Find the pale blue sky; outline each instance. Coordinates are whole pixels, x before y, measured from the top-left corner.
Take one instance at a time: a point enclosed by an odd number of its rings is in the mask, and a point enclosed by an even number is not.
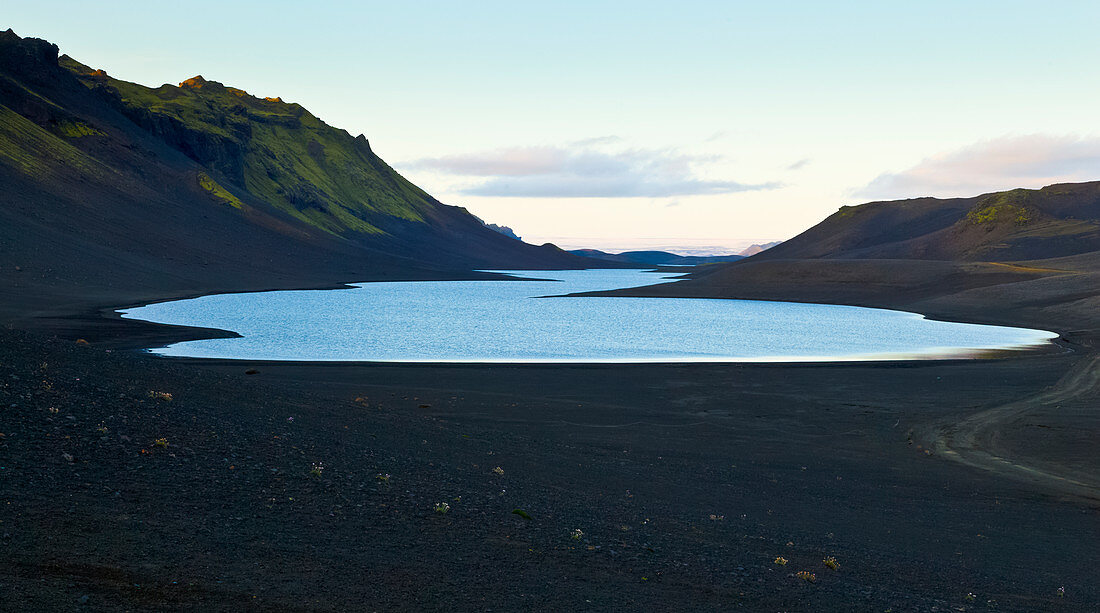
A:
[[[2,27],[51,40],[69,55],[118,77],[155,86],[199,74],[266,96],[299,102],[332,125],[367,135],[378,154],[446,203],[464,205],[489,221],[509,225],[528,240],[617,248],[644,246],[738,246],[746,241],[789,238],[841,206],[875,198],[962,195],[1060,180],[1100,179],[1100,42],[1100,2],[676,2],[558,2],[554,3],[478,2],[111,2],[17,2],[5,8]]]

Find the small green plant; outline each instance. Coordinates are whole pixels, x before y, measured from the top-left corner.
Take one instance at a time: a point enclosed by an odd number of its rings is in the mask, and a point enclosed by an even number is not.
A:
[[[322,462],[314,462],[311,466],[310,475],[314,477],[321,477],[323,473],[324,468]]]
[[[96,430],[98,432],[101,434],[106,434],[108,433],[108,429],[104,424],[100,423]]]
[[[835,557],[832,556],[828,556],[823,559],[823,564],[830,569],[835,571],[839,569],[839,564]]]
[[[197,177],[199,186],[210,194],[214,198],[219,201],[238,209],[243,209],[244,205],[242,201],[211,178],[206,174],[200,172]]]
[[[387,473],[378,473],[375,478],[381,483],[388,485],[391,479],[391,475]]]
[[[521,517],[526,520],[531,520],[534,518],[530,514],[523,510],[518,508],[513,509],[512,513]]]
[[[571,531],[570,536],[572,540],[580,540],[584,535],[583,531],[578,528],[576,528]]]
[[[499,466],[497,466],[491,471],[495,474],[499,476],[503,476],[504,474],[504,470]]]
[[[785,566],[788,562],[788,561],[785,557],[779,556],[775,558],[774,562],[776,565]]]
[[[148,396],[153,399],[162,401],[169,402],[173,400],[173,395],[167,392],[149,391]]]
[[[448,513],[451,507],[447,502],[438,502],[434,507],[434,511],[439,514],[444,514]]]
[[[812,583],[816,583],[816,575],[811,572],[803,570],[804,571],[798,571],[795,576],[805,581]]]
[[[57,132],[64,137],[73,138],[78,138],[90,136],[100,136],[105,135],[105,133],[85,123],[79,121],[63,120],[57,124]]]
[[[169,445],[167,438],[159,438],[154,441],[154,446],[158,448],[167,448]]]
[[[969,592],[964,596],[964,600],[968,602],[973,602],[976,600],[976,596],[973,592]]]
[[[1058,598],[1064,598],[1065,594],[1065,590],[1064,586],[1057,588],[1056,594]]]

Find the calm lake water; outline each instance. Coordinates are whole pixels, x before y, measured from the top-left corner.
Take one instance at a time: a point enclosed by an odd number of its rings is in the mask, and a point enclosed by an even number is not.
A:
[[[245,338],[206,340],[178,343],[154,352],[169,356],[285,360],[506,362],[789,361],[918,358],[965,356],[984,349],[1021,348],[1043,344],[1058,335],[1045,331],[931,321],[916,314],[846,306],[707,299],[548,297],[569,293],[646,285],[665,281],[670,275],[634,270],[589,270],[585,271],[504,271],[514,275],[547,280],[407,282],[364,283],[349,290],[286,291],[219,295],[149,305],[122,311],[124,317],[163,323],[233,330]]]

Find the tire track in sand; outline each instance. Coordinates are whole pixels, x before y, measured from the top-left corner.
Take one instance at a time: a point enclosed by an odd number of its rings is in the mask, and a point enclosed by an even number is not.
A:
[[[914,433],[931,452],[963,464],[1055,490],[1059,493],[1085,498],[1095,504],[1100,504],[1100,475],[1094,474],[1047,462],[1035,461],[1031,458],[1013,457],[997,443],[997,436],[1004,424],[1033,409],[1052,406],[1084,397],[1089,397],[1100,401],[1100,353],[1083,357],[1055,385],[1036,395],[979,412],[960,419],[941,420],[917,429]]]

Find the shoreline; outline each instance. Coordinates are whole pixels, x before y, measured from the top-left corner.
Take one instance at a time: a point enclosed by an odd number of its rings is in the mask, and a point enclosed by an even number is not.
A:
[[[159,354],[155,351],[176,343],[219,338],[244,338],[234,330],[163,323],[133,317],[121,312],[159,303],[184,301],[208,296],[244,293],[264,293],[282,291],[315,291],[352,289],[367,284],[393,281],[340,282],[329,286],[232,292],[216,292],[164,299],[124,306],[98,308],[101,317],[116,321],[158,326],[187,332],[186,337],[177,340],[159,339],[157,344],[125,346],[163,358],[177,357],[245,361],[324,362],[376,364],[408,363],[417,364],[441,364],[458,363],[510,365],[529,364],[663,364],[718,363],[740,364],[763,363],[799,364],[804,363],[906,361],[984,359],[1070,350],[1078,343],[1066,338],[1066,332],[1029,327],[1019,324],[998,324],[977,322],[969,318],[947,318],[902,309],[848,304],[805,301],[749,299],[755,302],[771,302],[864,308],[914,316],[931,321],[1012,328],[1056,336],[1027,344],[996,347],[929,348],[915,352],[866,353],[846,356],[813,355],[751,356],[696,356],[598,359],[580,358],[479,359],[471,358],[441,359],[434,358],[412,359],[370,359],[322,358],[314,359],[207,356],[175,356]],[[651,297],[630,295],[632,291],[648,287],[643,286],[535,297],[538,298],[571,297]],[[497,276],[493,280],[540,280],[506,276],[502,271],[473,271]],[[743,299],[719,297],[711,298],[698,296],[685,299],[738,300]]]
[[[300,362],[161,357],[136,349],[143,344],[219,332],[150,324],[92,311],[62,324],[50,319],[38,332],[0,331],[0,407],[0,478],[0,542],[12,563],[0,571],[0,592],[31,610],[89,597],[88,606],[99,610],[175,610],[255,606],[283,610],[617,609],[946,610],[968,606],[962,596],[971,591],[1005,611],[1089,611],[1100,595],[1089,571],[1097,562],[1094,515],[1098,503],[1042,477],[1028,479],[950,457],[965,433],[949,429],[976,414],[993,411],[996,454],[1049,473],[1069,466],[1095,475],[1091,397],[1061,398],[1056,405],[1019,405],[1019,400],[1042,396],[1092,353],[1073,333],[1061,335],[1050,352],[1023,352],[1001,359],[791,363],[543,364]],[[837,556],[840,572],[821,567],[822,556]],[[817,572],[814,585],[793,576],[798,569]],[[452,506],[445,516],[432,510],[442,499]],[[974,440],[987,449],[983,421]],[[309,474],[315,462],[324,463],[321,477]]]
[[[564,367],[629,366],[663,366],[670,367],[708,364],[733,366],[768,365],[783,367],[871,364],[906,365],[910,363],[935,362],[942,364],[977,361],[1015,359],[1062,353],[1078,353],[1084,362],[1095,353],[1062,332],[1009,326],[1059,335],[1042,343],[1020,347],[968,350],[973,356],[941,355],[900,357],[890,355],[882,357],[854,356],[849,359],[830,357],[812,359],[808,357],[778,356],[774,358],[744,359],[717,358],[632,360],[558,360],[554,359],[510,360],[365,360],[323,359],[313,360],[179,356],[158,355],[149,347],[138,350],[159,359],[244,364],[282,364],[302,366],[320,364],[332,364],[347,367],[393,366],[430,367],[462,366],[487,367],[560,366]],[[921,429],[920,437],[929,448],[934,448],[945,457],[981,469],[1007,471],[1015,478],[1035,482],[1041,487],[1070,492],[1100,507],[1100,482],[1082,483],[1051,472],[1043,472],[975,448],[973,431],[963,435],[953,432],[954,422],[947,421]],[[840,304],[835,306],[854,306],[914,315],[931,320],[975,324],[964,318],[943,318],[913,311],[878,307]],[[560,297],[600,297],[609,292],[615,292],[616,296],[631,297],[630,292],[639,288],[632,288],[565,294]],[[963,438],[969,446],[961,455],[953,438]],[[314,289],[353,289],[352,283],[346,283],[339,287]],[[242,337],[237,332],[225,330],[226,337]],[[996,425],[988,422],[981,425],[990,430]],[[740,299],[692,297],[687,299]],[[172,324],[155,324],[164,326],[189,328]],[[128,321],[155,323],[137,319]],[[117,309],[113,313],[123,319]],[[824,304],[813,302],[802,302],[806,304]]]
[[[1096,352],[1091,347],[1091,335],[1078,339],[1065,331],[1025,328],[1021,325],[974,322],[973,318],[936,315],[893,308],[839,303],[835,306],[851,306],[905,313],[936,321],[1013,327],[1057,334],[1055,338],[1035,346],[976,350],[973,357],[948,356],[928,357],[884,357],[880,359],[857,357],[850,359],[825,358],[817,360],[806,359],[793,361],[786,356],[755,360],[697,359],[617,361],[569,361],[547,360],[509,361],[425,360],[292,360],[158,355],[152,350],[178,342],[208,338],[241,338],[236,331],[150,322],[145,320],[124,318],[119,311],[135,307],[101,308],[97,312],[118,321],[163,327],[170,339],[171,330],[208,335],[184,340],[167,340],[156,346],[126,347],[131,342],[136,343],[140,337],[123,340],[123,346],[132,352],[162,360],[179,360],[185,363],[272,365],[279,364],[294,366],[333,365],[345,367],[376,367],[399,366],[434,368],[457,366],[496,368],[551,367],[672,367],[699,365],[753,366],[770,365],[780,368],[796,368],[802,366],[830,366],[883,364],[897,366],[926,362],[942,364],[1021,359],[1054,354],[1072,353],[1087,361]],[[954,421],[969,423],[963,416],[920,429],[924,445],[935,449],[945,457],[976,468],[1006,472],[1014,479],[1034,482],[1041,488],[1072,492],[1091,503],[1100,500],[1100,482],[1089,484],[1067,481],[1055,472],[1042,472],[974,448],[972,431],[964,435],[970,447],[961,455],[952,439]],[[222,294],[285,291],[318,291],[338,289],[354,289],[356,285],[390,280],[335,283],[327,286],[251,291],[206,293],[184,298],[169,298],[146,303],[151,304]],[[561,295],[565,297],[605,296],[636,297],[631,292],[651,286]],[[476,274],[494,275],[493,280],[517,280],[504,274],[484,271],[471,271]],[[715,299],[744,300],[740,298],[706,297],[687,297],[687,299]],[[778,301],[811,304],[830,304],[805,301]],[[984,423],[986,430],[992,430],[996,424]],[[678,279],[664,285],[674,285]]]

